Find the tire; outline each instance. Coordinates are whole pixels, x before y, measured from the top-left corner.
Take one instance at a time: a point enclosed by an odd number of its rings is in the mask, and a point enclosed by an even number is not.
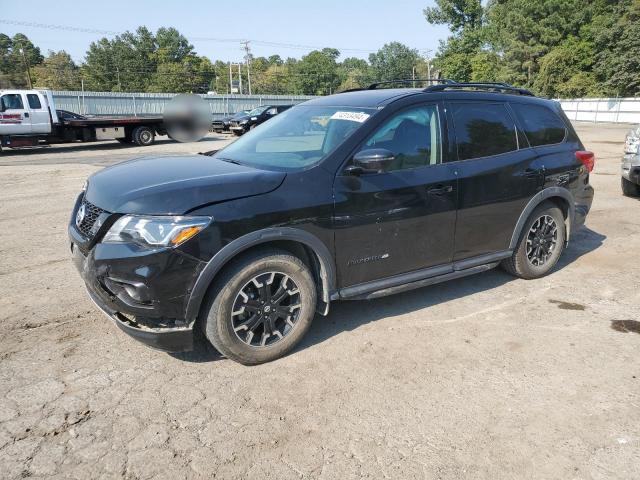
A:
[[[533,279],[542,277],[550,273],[557,263],[565,247],[566,235],[566,229],[564,216],[561,210],[554,204],[550,202],[542,202],[532,213],[525,224],[513,255],[502,262],[503,269],[514,276],[525,279]]]
[[[155,140],[155,133],[150,127],[144,126],[139,126],[134,129],[132,133],[132,139],[134,143],[140,146],[147,146],[153,144]]]
[[[233,130],[233,134],[238,137],[242,135],[245,132],[238,130]]]
[[[635,197],[640,196],[640,185],[634,183],[628,180],[621,176],[621,184],[622,192],[624,196]]]
[[[213,284],[200,322],[205,336],[218,351],[230,359],[246,365],[255,365],[271,361],[283,356],[296,346],[308,330],[314,317],[316,304],[316,287],[308,267],[298,258],[285,251],[273,249],[267,249],[250,254],[232,263]],[[277,296],[284,296],[278,304],[271,301]]]
[[[254,124],[250,126],[249,129],[249,130],[253,130],[254,129],[259,125],[256,124]]]

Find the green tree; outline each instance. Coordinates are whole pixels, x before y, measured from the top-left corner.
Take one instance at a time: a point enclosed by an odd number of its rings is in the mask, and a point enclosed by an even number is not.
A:
[[[595,59],[595,53],[593,43],[574,37],[570,37],[561,44],[554,48],[539,61],[539,70],[533,85],[536,91],[548,97],[580,97],[597,93],[596,81],[592,69]]]
[[[593,33],[598,52],[594,70],[597,79],[602,83],[608,94],[619,96],[635,96],[640,94],[640,0],[618,2],[614,7],[614,13],[607,16],[602,16],[597,19],[601,28]]]
[[[338,72],[340,80],[340,85],[338,88],[339,91],[356,88],[361,88],[366,86],[371,83],[371,74],[369,66],[366,60],[354,57],[350,57],[343,60],[339,65]]]
[[[33,72],[35,85],[39,88],[46,88],[56,90],[79,90],[81,87],[80,75],[79,69],[68,53],[63,50],[58,52],[49,51],[47,56],[41,64],[34,67]]]
[[[321,51],[313,51],[302,57],[300,61],[295,64],[294,68],[288,71],[292,71],[295,78],[296,91],[303,94],[316,95],[324,95],[332,93],[336,91],[339,85],[338,66],[336,59],[339,53],[336,49],[324,49]]]
[[[412,78],[414,67],[419,63],[419,56],[418,51],[398,42],[392,42],[385,45],[375,53],[369,54],[369,60],[371,72],[371,77],[376,81],[403,79]]]
[[[34,66],[38,65],[44,60],[39,48],[34,45],[24,34],[18,33],[11,38],[4,34],[0,34],[0,87],[26,88],[28,85],[28,80],[27,69],[31,70]]]
[[[452,32],[457,33],[469,29],[479,29],[482,25],[484,11],[480,0],[436,0],[436,6],[425,8],[423,12],[428,22],[432,24],[445,24],[449,26]]]
[[[447,24],[453,33],[446,41],[441,41],[434,63],[442,77],[458,81],[470,81],[487,74],[486,69],[479,64],[484,55],[482,51],[484,40],[484,21],[485,13],[480,0],[436,0],[436,6],[425,9],[424,14],[428,22],[432,24]]]

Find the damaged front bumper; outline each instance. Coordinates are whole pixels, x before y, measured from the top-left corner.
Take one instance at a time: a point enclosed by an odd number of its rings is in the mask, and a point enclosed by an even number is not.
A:
[[[87,251],[80,233],[71,225],[69,231],[73,261],[82,277],[91,300],[123,331],[137,340],[151,347],[168,352],[191,351],[194,345],[194,319],[185,319],[186,300],[204,262],[171,249],[147,252],[137,250],[135,246],[125,244],[117,245],[97,244]],[[85,247],[84,253],[80,245]]]

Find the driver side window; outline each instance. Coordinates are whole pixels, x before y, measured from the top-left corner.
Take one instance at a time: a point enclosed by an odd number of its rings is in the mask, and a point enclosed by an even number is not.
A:
[[[391,151],[396,156],[388,171],[417,168],[441,163],[441,147],[439,113],[436,105],[422,105],[399,112],[389,119],[374,133],[361,149],[385,149]]]
[[[22,99],[20,94],[6,94],[1,97],[1,101],[4,108],[4,110],[20,110],[24,109]]]

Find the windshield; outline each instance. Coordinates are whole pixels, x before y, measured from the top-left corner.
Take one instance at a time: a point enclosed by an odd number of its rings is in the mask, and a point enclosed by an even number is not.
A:
[[[268,108],[269,108],[268,106],[264,106],[262,107],[258,107],[250,111],[248,115],[252,116],[256,116],[261,114],[263,112]]]
[[[287,110],[264,123],[215,154],[214,158],[230,161],[259,168],[275,169],[285,171],[289,171],[305,168],[321,161],[366,121],[377,110],[364,108],[306,106],[302,105]]]
[[[237,113],[233,114],[231,118],[234,119],[238,119],[248,115],[249,111],[247,110],[242,110],[244,111],[235,112]]]

